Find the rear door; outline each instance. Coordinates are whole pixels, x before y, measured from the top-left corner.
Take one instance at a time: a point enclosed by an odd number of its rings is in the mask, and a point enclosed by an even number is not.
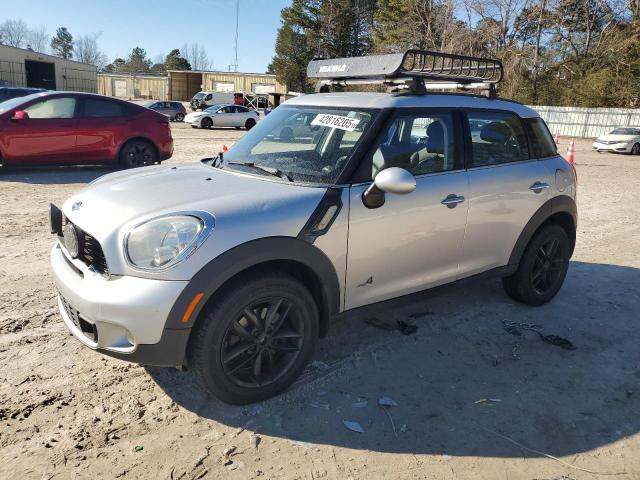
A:
[[[220,108],[216,114],[213,118],[213,122],[214,126],[225,127],[234,126],[234,106],[225,106]]]
[[[79,113],[77,145],[77,154],[79,162],[86,163],[110,161],[115,160],[117,150],[129,127],[128,126],[132,120],[131,111],[125,103],[107,98],[91,97],[82,97]]]
[[[400,167],[412,172],[416,180],[416,190],[406,195],[386,194],[384,204],[378,208],[369,209],[363,204],[362,195],[372,182],[351,186],[350,193],[349,232],[345,308],[352,308],[411,293],[455,280],[458,276],[458,266],[461,259],[468,206],[468,179],[464,164],[460,130],[461,122],[459,114],[449,111],[412,109],[410,113],[398,113],[379,142],[370,160],[372,181],[378,172],[390,167]]]
[[[22,162],[34,164],[61,163],[73,162],[76,149],[76,129],[77,121],[75,117],[77,108],[77,102],[74,96],[56,96],[39,100],[23,108],[30,118],[17,121],[9,121],[3,134],[6,147],[5,155],[7,160],[18,165]]]
[[[467,276],[507,265],[514,246],[526,224],[534,214],[550,197],[550,188],[553,184],[554,169],[545,162],[539,161],[529,144],[523,120],[511,112],[497,111],[468,111],[467,131],[469,186],[469,213],[461,266],[461,276]]]

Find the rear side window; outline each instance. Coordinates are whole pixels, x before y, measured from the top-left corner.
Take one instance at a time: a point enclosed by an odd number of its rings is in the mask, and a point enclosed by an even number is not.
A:
[[[469,112],[467,116],[471,134],[472,154],[472,167],[477,167],[497,165],[528,160],[529,154],[527,138],[520,118],[515,115],[505,112]]]
[[[127,106],[117,102],[108,100],[89,98],[84,99],[84,117],[97,118],[126,116],[131,114],[133,112]]]
[[[544,158],[557,155],[557,148],[555,142],[544,121],[540,118],[532,118],[525,121],[529,129],[529,133],[532,145],[533,153],[536,158]]]

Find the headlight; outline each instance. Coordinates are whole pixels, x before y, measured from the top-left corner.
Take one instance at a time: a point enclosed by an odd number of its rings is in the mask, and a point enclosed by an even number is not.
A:
[[[127,235],[125,241],[125,252],[130,263],[136,267],[153,270],[167,268],[178,263],[190,255],[204,240],[213,226],[213,218],[208,214],[199,212],[198,216],[186,214],[176,214],[157,218],[144,223],[132,229]]]

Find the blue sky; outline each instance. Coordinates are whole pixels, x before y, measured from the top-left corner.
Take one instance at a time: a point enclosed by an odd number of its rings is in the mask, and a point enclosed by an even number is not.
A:
[[[125,57],[135,45],[144,48],[152,59],[175,48],[180,48],[186,43],[196,42],[203,45],[217,70],[226,70],[234,57],[235,11],[236,0],[92,0],[85,2],[74,0],[3,0],[0,12],[0,21],[22,18],[30,28],[44,26],[52,35],[59,26],[66,26],[73,35],[79,35],[100,32],[99,45],[111,61],[116,57]],[[264,72],[274,53],[275,38],[280,22],[280,10],[290,4],[290,0],[240,0],[239,51],[239,70],[247,72]]]

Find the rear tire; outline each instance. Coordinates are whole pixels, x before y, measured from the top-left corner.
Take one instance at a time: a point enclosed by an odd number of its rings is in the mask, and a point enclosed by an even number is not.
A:
[[[183,113],[179,112],[177,113],[176,113],[174,117],[174,121],[179,122],[183,122],[185,116]]]
[[[213,123],[211,119],[207,117],[203,119],[202,119],[200,124],[202,129],[203,128],[210,129],[213,125]]]
[[[250,118],[245,122],[245,126],[246,130],[250,130],[256,125],[256,121],[255,120]]]
[[[149,142],[145,140],[131,140],[124,145],[120,151],[119,160],[120,164],[125,168],[133,168],[151,165],[158,161],[158,155],[154,146]]]
[[[283,272],[265,272],[256,274],[244,275],[226,287],[209,302],[200,314],[200,319],[192,334],[192,342],[188,353],[189,365],[205,391],[225,402],[238,405],[256,402],[281,393],[295,381],[309,361],[319,334],[319,317],[317,307],[309,291],[296,279]]]
[[[544,227],[536,233],[523,253],[517,270],[512,276],[502,278],[504,290],[513,299],[531,306],[538,306],[548,302],[558,293],[564,281],[568,269],[571,247],[569,239],[564,229],[558,225],[552,224]]]

